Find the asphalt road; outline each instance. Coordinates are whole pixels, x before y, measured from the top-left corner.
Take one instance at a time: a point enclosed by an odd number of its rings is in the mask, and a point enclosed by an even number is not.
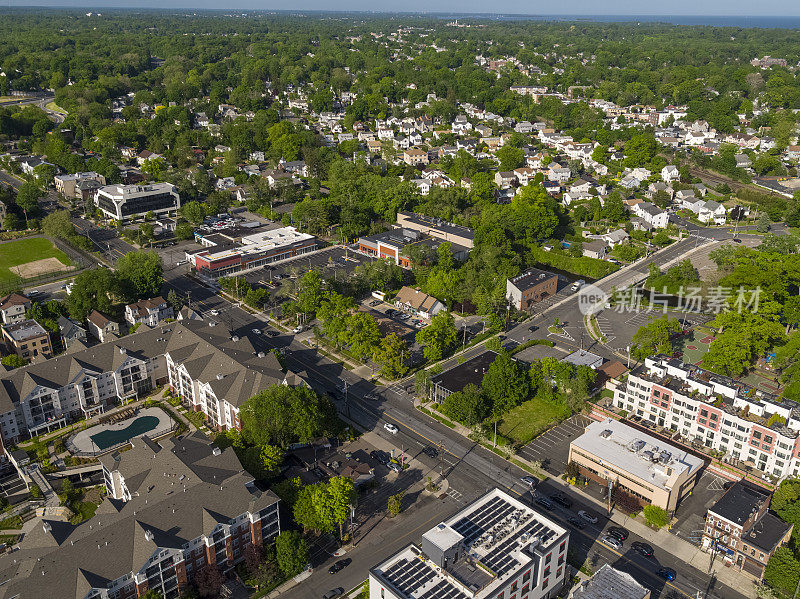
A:
[[[445,472],[452,491],[448,500],[451,513],[496,485],[519,497],[527,491],[527,486],[519,480],[524,472],[413,408],[412,398],[398,385],[376,389],[381,399],[373,401],[363,399],[364,395],[375,389],[372,384],[294,340],[293,336],[282,332],[274,337],[254,333],[253,329],[263,331],[272,328],[262,319],[245,312],[187,276],[175,274],[166,281],[166,289],[174,289],[184,297],[188,296],[194,309],[225,324],[238,335],[247,335],[259,349],[284,348],[287,366],[295,371],[306,372],[313,386],[341,397],[335,402],[339,411],[363,427],[375,431],[399,449],[417,455],[425,444],[443,447]],[[656,549],[657,564],[625,549],[636,539],[632,534],[620,552],[597,542],[608,522],[602,518],[597,525],[589,525],[583,531],[574,530],[571,544],[599,567],[604,562],[629,571],[641,582],[653,589],[653,597],[667,597],[671,591],[679,597],[694,597],[699,589],[706,589],[709,583],[708,576],[671,555]],[[311,578],[296,589],[285,594],[290,597],[309,597],[308,588],[323,592],[336,586],[350,588],[366,578],[369,568],[407,543],[417,540],[424,530],[443,518],[437,509],[433,518],[420,517],[420,523],[410,536],[406,528],[397,533],[402,542],[398,544],[394,534],[383,538],[383,543],[364,553],[351,552],[354,563],[337,575],[329,575],[326,568],[336,559],[332,557],[321,563]],[[668,584],[653,573],[661,566],[670,566],[678,572],[677,580]],[[744,596],[732,589],[715,586],[709,597],[737,599]],[[393,422],[400,430],[394,436],[383,429],[384,422]],[[575,495],[571,514],[586,506]],[[420,454],[420,460],[434,467],[440,462]],[[341,398],[342,380],[348,383],[347,399]],[[539,490],[548,494],[554,483],[544,482]],[[560,518],[568,517],[567,512],[559,508],[553,512]],[[218,311],[218,316],[211,316],[211,310]]]
[[[72,220],[77,229],[86,235],[97,249],[99,249],[112,263],[121,257],[130,252],[136,251],[136,248],[118,237],[116,231],[111,229],[99,228],[93,222],[73,215]]]

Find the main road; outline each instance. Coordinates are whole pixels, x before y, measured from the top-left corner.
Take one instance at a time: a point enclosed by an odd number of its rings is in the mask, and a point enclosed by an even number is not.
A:
[[[269,326],[266,317],[249,313],[223,298],[185,273],[182,267],[165,268],[166,290],[173,289],[181,296],[188,299],[195,310],[228,326],[235,335],[249,337],[257,349],[280,349],[284,354],[288,368],[303,375],[316,388],[336,397],[337,408],[342,415],[365,430],[373,430],[403,451],[434,468],[440,463],[420,453],[424,446],[437,446],[444,454],[444,473],[450,485],[446,501],[451,503],[449,514],[495,486],[521,497],[530,489],[519,479],[527,473],[413,408],[413,399],[406,389],[411,381],[376,389],[373,384],[325,357],[316,350],[299,343],[290,335]],[[683,560],[656,548],[656,560],[648,560],[629,550],[618,551],[598,542],[609,523],[607,519],[578,531],[565,521],[583,506],[592,509],[588,500],[575,496],[573,510],[557,509],[554,514],[572,529],[572,544],[581,556],[599,565],[605,562],[631,572],[638,580],[654,590],[654,597],[695,597],[698,591],[714,587],[708,597],[739,599],[745,597],[735,590],[718,585],[705,573],[686,565]],[[380,545],[370,544],[351,553],[354,563],[335,578],[322,569],[287,596],[307,598],[309,589],[324,591],[333,586],[352,586],[365,579],[369,568],[399,548],[387,538]],[[696,242],[684,240],[669,250],[647,259],[657,264],[663,264],[687,252]],[[668,566],[679,572],[676,582],[666,582],[653,573],[661,566]],[[387,421],[399,428],[397,435],[388,434],[382,427]],[[546,494],[558,487],[545,481],[539,489]],[[419,540],[396,532],[404,544]],[[372,391],[377,391],[378,400],[364,399]],[[577,299],[571,297],[564,303],[577,305]],[[639,539],[632,534],[625,546]],[[426,522],[423,526],[433,526],[435,522]],[[415,531],[419,537],[425,528]],[[629,275],[616,275],[620,280]]]

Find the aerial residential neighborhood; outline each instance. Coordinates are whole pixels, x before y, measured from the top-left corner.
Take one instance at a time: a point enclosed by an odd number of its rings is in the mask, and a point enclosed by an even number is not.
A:
[[[407,11],[305,12],[303,7],[258,7],[0,8],[0,72],[0,599],[316,598],[383,599],[790,599],[800,587],[800,301],[800,22],[761,16],[758,26],[727,13],[682,23],[674,5],[668,18],[528,18],[506,0],[494,15]]]

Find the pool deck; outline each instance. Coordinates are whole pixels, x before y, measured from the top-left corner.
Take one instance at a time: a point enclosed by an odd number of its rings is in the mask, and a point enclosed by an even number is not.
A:
[[[108,448],[104,450],[99,450],[90,437],[104,431],[115,431],[124,429],[131,425],[135,419],[145,416],[157,417],[159,421],[155,428],[143,433],[152,438],[157,438],[169,432],[172,426],[172,422],[169,416],[160,408],[156,407],[140,408],[136,415],[122,421],[114,423],[99,424],[78,432],[68,441],[79,454],[92,455],[98,455],[107,452],[114,448]],[[142,435],[135,435],[134,438]]]

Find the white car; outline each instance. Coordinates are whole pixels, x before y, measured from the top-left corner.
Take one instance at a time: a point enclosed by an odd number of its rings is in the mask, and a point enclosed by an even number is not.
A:
[[[219,314],[219,310],[215,309],[213,309],[209,311],[212,316],[218,316]]]
[[[622,543],[615,538],[609,535],[605,535],[600,539],[602,543],[614,549],[618,550],[622,548]]]
[[[261,330],[257,328],[252,328],[251,330],[254,334],[259,335],[261,334]]]
[[[595,525],[598,521],[598,517],[592,514],[585,510],[581,510],[577,513],[581,518]]]
[[[292,331],[294,334],[298,334],[302,332],[303,330],[303,326],[301,325],[293,329]]]
[[[388,422],[384,424],[384,429],[390,433],[393,434],[397,434],[398,430],[397,426],[393,425],[395,424],[389,423]]]

